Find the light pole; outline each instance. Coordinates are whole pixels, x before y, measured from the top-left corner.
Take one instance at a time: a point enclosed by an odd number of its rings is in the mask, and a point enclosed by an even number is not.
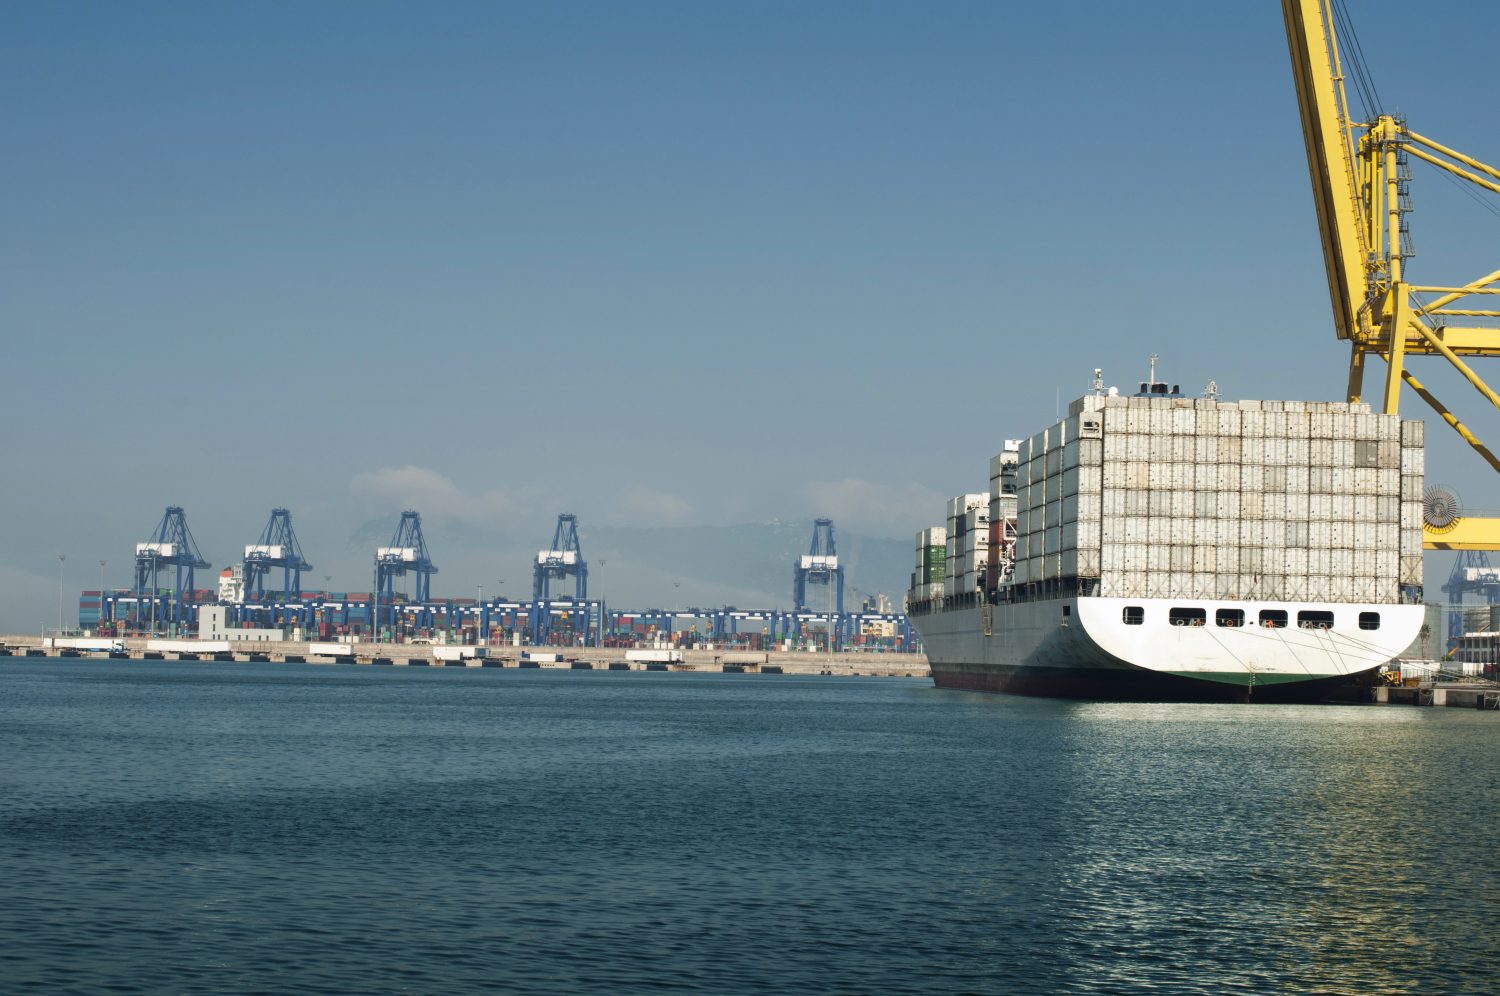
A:
[[[600,611],[596,631],[596,646],[602,647],[606,622],[606,606],[604,600],[600,597]],[[601,573],[603,567],[607,565],[607,559],[599,559],[598,564]]]
[[[66,555],[58,553],[59,569],[59,599],[58,618],[57,635],[61,637],[63,626],[64,581],[63,574],[63,565],[66,559]]]
[[[96,621],[96,633],[102,625],[104,620],[105,588],[105,574],[106,560],[102,559],[98,561],[100,569],[100,587],[98,617]]]

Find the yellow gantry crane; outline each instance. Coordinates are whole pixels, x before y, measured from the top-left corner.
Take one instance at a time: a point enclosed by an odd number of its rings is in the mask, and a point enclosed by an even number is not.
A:
[[[1500,460],[1406,368],[1410,356],[1442,356],[1498,410],[1500,397],[1463,358],[1500,355],[1500,269],[1472,281],[1445,286],[1411,284],[1404,278],[1403,261],[1409,254],[1405,223],[1410,158],[1426,162],[1490,193],[1500,194],[1500,171],[1411,130],[1403,119],[1381,112],[1369,121],[1354,121],[1349,111],[1332,3],[1327,0],[1282,0],[1282,4],[1338,339],[1350,343],[1348,400],[1364,400],[1365,359],[1372,354],[1385,362],[1386,374],[1377,409],[1396,414],[1403,382],[1499,472]],[[1453,516],[1444,522],[1427,521],[1423,544],[1427,549],[1500,550],[1500,520]]]

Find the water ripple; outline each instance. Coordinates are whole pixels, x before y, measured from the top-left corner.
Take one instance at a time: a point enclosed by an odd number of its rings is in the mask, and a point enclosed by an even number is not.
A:
[[[8,991],[422,993],[430,992],[1189,993],[1489,993],[1500,956],[1491,928],[1500,911],[1494,717],[1454,710],[1076,704],[948,693],[912,681],[611,674],[23,661],[0,667],[0,973]]]

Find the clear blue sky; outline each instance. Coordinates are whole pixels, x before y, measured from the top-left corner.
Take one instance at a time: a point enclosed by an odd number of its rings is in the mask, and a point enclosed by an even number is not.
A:
[[[1141,376],[1149,352],[1161,353],[1164,374],[1194,391],[1214,377],[1228,396],[1338,398],[1345,353],[1334,344],[1278,4],[1118,3],[10,4],[0,7],[0,84],[6,93],[0,229],[7,535],[0,555],[0,628],[33,628],[55,611],[57,551],[125,584],[132,549],[171,502],[186,506],[204,552],[217,567],[255,537],[271,506],[292,506],[308,554],[337,588],[364,589],[367,552],[350,540],[406,504],[474,539],[447,560],[437,588],[453,594],[524,569],[558,510],[589,525],[715,524],[832,514],[844,529],[902,537],[941,517],[941,498],[985,485],[987,457],[1007,438],[1035,431],[1085,386],[1094,365],[1121,385]],[[1498,161],[1490,40],[1500,8],[1349,0],[1383,96],[1423,133]],[[1419,172],[1417,274],[1437,280],[1494,269],[1500,222]],[[1434,432],[1431,477],[1456,483],[1474,504],[1500,505],[1479,462]],[[1483,403],[1465,387],[1449,394],[1484,433]],[[80,566],[68,590],[98,582]]]

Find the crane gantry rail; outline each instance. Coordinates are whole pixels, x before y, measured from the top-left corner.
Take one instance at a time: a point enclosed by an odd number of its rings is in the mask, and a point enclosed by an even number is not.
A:
[[[1500,269],[1473,280],[1417,285],[1407,280],[1404,263],[1410,254],[1406,223],[1410,159],[1425,162],[1489,193],[1500,194],[1500,170],[1411,130],[1404,119],[1378,110],[1370,120],[1356,121],[1349,110],[1333,5],[1327,0],[1282,0],[1283,9],[1337,335],[1350,344],[1348,400],[1363,401],[1366,359],[1373,354],[1387,366],[1378,410],[1396,414],[1403,384],[1409,387],[1498,472],[1500,459],[1406,367],[1411,356],[1441,356],[1498,410],[1500,397],[1463,358],[1500,356],[1500,280]],[[1443,525],[1424,524],[1424,545],[1427,549],[1500,550],[1500,518],[1458,517]]]

